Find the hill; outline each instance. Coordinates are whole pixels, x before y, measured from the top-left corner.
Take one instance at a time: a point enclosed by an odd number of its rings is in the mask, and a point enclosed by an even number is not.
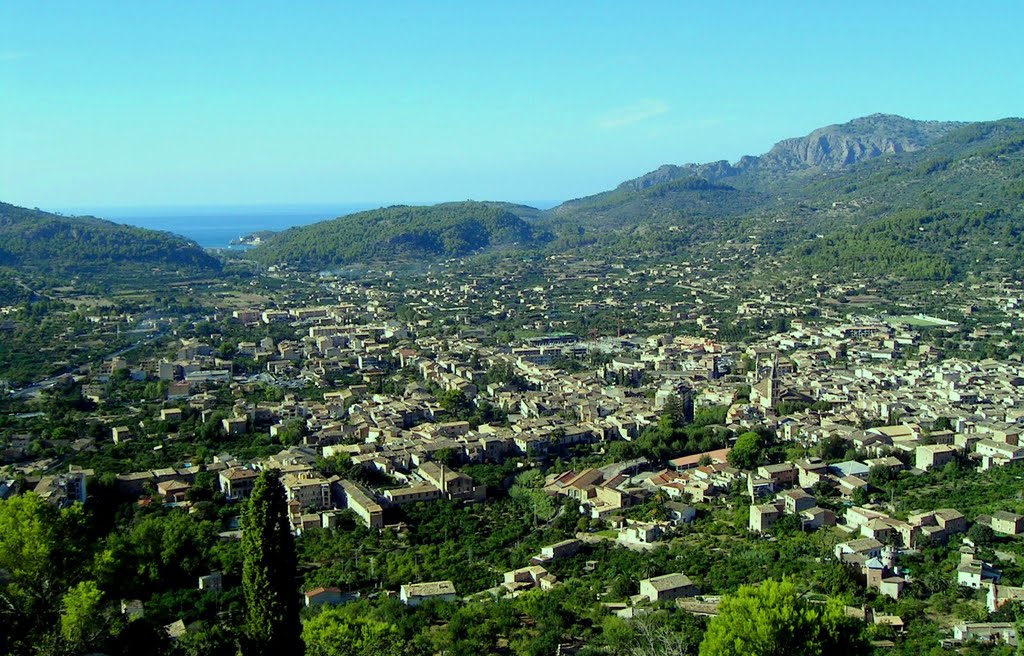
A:
[[[1019,233],[1024,213],[1024,121],[1013,119],[980,123],[917,121],[889,115],[875,115],[819,129],[802,138],[782,140],[765,155],[707,164],[668,165],[619,185],[616,189],[565,203],[544,214],[539,221],[557,234],[562,247],[593,244],[668,253],[682,250],[707,252],[728,241],[757,241],[763,254],[787,255],[811,271],[835,270],[924,279],[958,277],[983,267],[1012,268],[1023,263]]]
[[[197,272],[218,270],[221,263],[192,241],[173,234],[123,225],[92,217],[67,217],[41,211],[0,203],[0,266],[43,275],[92,275],[117,276],[132,272]]]
[[[286,263],[298,269],[313,270],[373,261],[410,262],[430,258],[456,257],[487,249],[517,246],[533,246],[545,240],[547,235],[538,231],[520,216],[538,215],[538,210],[507,204],[466,201],[428,206],[395,206],[358,213],[306,226],[292,228],[272,236],[263,244],[249,253],[249,257],[266,264]]]

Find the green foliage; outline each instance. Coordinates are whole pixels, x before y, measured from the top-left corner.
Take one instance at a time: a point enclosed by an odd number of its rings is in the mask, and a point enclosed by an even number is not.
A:
[[[182,579],[192,580],[196,577],[208,573],[213,565],[230,566],[232,557],[211,559],[224,553],[218,535],[219,528],[217,524],[180,511],[173,511],[165,515],[153,514],[140,517],[126,530],[110,534],[96,560],[95,570],[102,584],[108,589],[122,595],[144,591],[162,591],[172,588]]]
[[[65,641],[71,645],[77,650],[83,650],[101,635],[104,622],[101,617],[102,609],[103,593],[99,590],[94,581],[83,581],[69,591],[64,596],[62,604],[63,608],[60,620],[60,632]]]
[[[449,257],[466,255],[481,248],[532,244],[543,238],[528,224],[502,204],[461,202],[422,207],[397,206],[359,213],[308,226],[293,228],[278,234],[250,253],[251,257],[267,264],[286,262],[303,269],[321,269],[353,263],[380,260],[403,260],[427,257]]]
[[[398,629],[395,625],[368,618],[350,618],[343,609],[326,609],[304,624],[302,636],[307,656],[400,656],[405,653],[404,647],[405,641]]]
[[[33,269],[53,275],[73,273],[106,274],[133,271],[149,272],[153,267],[160,267],[170,272],[180,269],[192,271],[212,271],[221,269],[219,262],[193,242],[169,233],[122,225],[90,217],[66,217],[0,203],[0,266],[17,267],[21,270]]]
[[[307,433],[307,427],[305,421],[300,419],[296,419],[288,422],[278,431],[277,438],[280,443],[285,446],[292,446],[301,444],[304,437]]]
[[[555,510],[555,506],[551,497],[543,491],[544,477],[539,470],[527,470],[516,477],[515,483],[510,490],[510,497],[524,504],[537,520],[546,521],[553,517]]]
[[[61,511],[30,493],[0,501],[0,585],[0,634],[0,654],[19,654],[32,652],[39,641],[59,624],[61,595],[72,586],[81,573],[82,536],[83,516],[79,504]],[[76,612],[87,604],[77,603],[92,590],[87,588],[71,597],[72,607]]]
[[[437,395],[438,402],[442,409],[455,419],[464,418],[472,408],[469,400],[463,391],[459,389],[452,389],[443,391]]]
[[[967,531],[967,536],[977,547],[986,547],[991,545],[995,539],[995,533],[990,527],[983,524],[974,523]]]
[[[287,516],[287,504],[285,492],[276,472],[264,471],[258,476],[242,519],[243,585],[245,601],[246,654],[259,655],[290,654],[298,652],[299,629],[296,584],[296,559],[294,542]]]
[[[642,456],[657,461],[714,450],[725,446],[727,432],[718,425],[724,421],[726,408],[702,408],[697,410],[692,424],[686,424],[681,401],[676,404],[669,404],[657,423],[647,426],[638,438],[632,442],[616,442],[611,445],[609,452],[611,456],[618,460]]]
[[[728,455],[728,460],[731,465],[738,468],[748,470],[754,469],[760,466],[764,457],[765,443],[761,435],[755,432],[751,431],[740,435]]]
[[[735,593],[724,597],[719,608],[719,615],[711,621],[700,649],[701,656],[768,656],[778,654],[797,656],[849,655],[856,656],[867,652],[868,648],[860,622],[845,615],[842,605],[833,601],[823,605],[812,604],[805,600],[792,582],[767,580],[756,586],[743,586]]]
[[[825,127],[804,138],[781,142],[768,154],[733,165],[723,162],[702,165],[666,166],[607,192],[567,202],[545,214],[543,219],[559,237],[550,250],[595,247],[610,250],[665,254],[704,253],[709,243],[721,248],[755,239],[760,249],[792,256],[798,265],[809,270],[916,280],[944,280],[961,277],[981,265],[1015,272],[1022,264],[1020,222],[1024,167],[1024,121],[1016,119],[966,125],[926,123],[884,116],[866,117],[845,125]],[[905,141],[916,146],[896,155],[870,156],[857,161],[827,161],[839,152],[820,145],[833,137],[864,142],[864,152],[882,153],[882,144]],[[823,162],[807,160],[808,155],[820,149]],[[816,168],[829,171],[824,175],[805,175]],[[723,326],[720,337],[732,335],[731,327]]]

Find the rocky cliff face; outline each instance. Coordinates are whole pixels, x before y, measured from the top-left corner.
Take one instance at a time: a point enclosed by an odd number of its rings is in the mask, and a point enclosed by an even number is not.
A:
[[[810,168],[837,170],[864,160],[885,155],[919,150],[962,124],[953,122],[915,121],[892,115],[875,114],[867,117],[856,119],[845,124],[829,126],[816,130],[804,137],[783,140],[777,144],[766,154],[758,158],[748,158],[747,166],[751,168],[766,168],[784,171],[796,171]]]
[[[875,114],[838,125],[833,125],[820,128],[803,137],[787,139],[778,143],[766,154],[759,156],[744,156],[735,165],[723,160],[704,164],[666,165],[641,177],[622,183],[619,188],[639,191],[648,187],[683,178],[702,178],[713,182],[747,173],[781,175],[817,170],[840,170],[865,160],[885,155],[919,150],[964,124],[955,122],[917,121],[893,115]]]

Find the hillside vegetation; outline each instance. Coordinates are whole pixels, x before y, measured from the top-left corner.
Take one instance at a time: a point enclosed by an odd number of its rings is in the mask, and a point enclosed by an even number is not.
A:
[[[817,130],[804,138],[784,140],[762,157],[745,157],[734,165],[727,162],[662,167],[604,193],[570,201],[544,214],[540,221],[558,236],[558,248],[593,246],[670,254],[710,254],[730,242],[758,243],[762,253],[793,258],[794,265],[814,272],[829,271],[919,279],[953,279],[979,269],[1013,269],[1022,265],[1020,231],[1024,209],[1024,121],[1014,119],[972,124],[911,121],[900,117],[877,115]]]
[[[541,243],[545,237],[510,209],[511,205],[475,202],[458,202],[427,206],[396,206],[358,213],[306,226],[293,228],[273,236],[264,244],[251,252],[251,257],[265,264],[285,263],[300,269],[320,269],[360,262],[379,261],[415,261],[427,258],[441,258],[462,256],[487,248],[519,246],[526,247]]]
[[[1024,220],[1024,120],[1010,119],[979,123],[918,121],[877,114],[781,141],[764,155],[704,164],[666,165],[602,193],[569,201],[548,211],[506,203],[466,201],[427,206],[396,206],[362,212],[274,234],[244,257],[264,265],[284,264],[304,271],[375,262],[400,265],[506,250],[557,252],[590,249],[681,257],[714,257],[742,251],[809,273],[859,274],[909,280],[949,280],[981,271],[1013,271],[1024,265],[1020,226]],[[191,272],[217,269],[219,262],[192,242],[170,234],[124,226],[88,217],[66,217],[0,204],[0,266],[56,275]],[[18,290],[6,290],[5,296],[17,297]]]
[[[173,234],[123,225],[91,217],[67,217],[0,202],[0,266],[46,275],[75,275],[82,274],[119,275],[133,271],[158,272],[197,272],[219,270],[219,261],[208,254],[194,242]]]

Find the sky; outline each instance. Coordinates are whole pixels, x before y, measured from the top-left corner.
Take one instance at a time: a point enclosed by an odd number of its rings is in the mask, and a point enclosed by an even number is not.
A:
[[[0,2],[0,200],[31,207],[434,202],[448,200],[563,200],[596,193],[667,163],[703,162],[763,153],[777,141],[875,112],[938,120],[988,120],[1024,114],[1024,50],[1019,45],[1024,3],[1014,1],[846,2],[574,2],[315,2],[90,2]]]

